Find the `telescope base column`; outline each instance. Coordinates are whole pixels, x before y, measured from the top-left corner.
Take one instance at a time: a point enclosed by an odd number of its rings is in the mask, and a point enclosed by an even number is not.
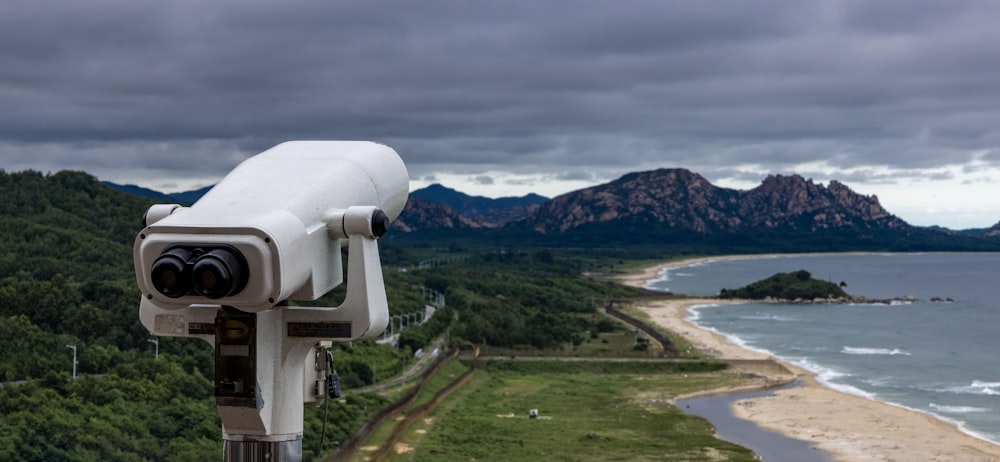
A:
[[[272,442],[268,441],[233,440],[224,440],[223,457],[223,462],[302,462],[302,438],[293,440]]]

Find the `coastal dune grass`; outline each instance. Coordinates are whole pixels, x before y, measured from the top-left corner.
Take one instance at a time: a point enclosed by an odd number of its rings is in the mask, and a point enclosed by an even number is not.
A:
[[[668,401],[675,396],[698,391],[736,385],[743,379],[721,371],[723,364],[708,362],[681,362],[492,360],[479,366],[470,382],[438,407],[414,433],[405,437],[406,445],[393,452],[388,460],[446,461],[463,460],[538,460],[561,461],[595,460],[756,461],[750,450],[715,438],[710,424],[703,419],[685,414]],[[537,409],[539,418],[529,418],[530,409]]]

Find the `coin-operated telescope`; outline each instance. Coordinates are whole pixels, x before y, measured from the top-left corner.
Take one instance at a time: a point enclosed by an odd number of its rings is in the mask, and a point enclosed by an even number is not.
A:
[[[376,143],[349,141],[295,141],[283,143],[244,161],[192,206],[153,205],[144,216],[145,225],[134,244],[135,273],[142,297],[139,309],[141,322],[153,335],[202,338],[215,347],[215,394],[223,428],[224,460],[301,460],[304,401],[314,400],[325,391],[321,376],[314,384],[305,379],[307,358],[313,359],[321,342],[342,342],[378,336],[387,326],[389,315],[376,240],[403,209],[408,193],[408,174],[402,161],[393,149]],[[348,249],[346,298],[339,307],[290,307],[284,302],[315,300],[343,282],[341,247],[346,240]]]

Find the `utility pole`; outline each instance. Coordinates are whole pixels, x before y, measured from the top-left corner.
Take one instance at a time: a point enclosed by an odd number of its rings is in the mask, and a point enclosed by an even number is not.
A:
[[[66,344],[65,346],[73,351],[72,368],[72,378],[75,379],[77,378],[77,363],[78,365],[77,356],[77,346],[74,344]]]

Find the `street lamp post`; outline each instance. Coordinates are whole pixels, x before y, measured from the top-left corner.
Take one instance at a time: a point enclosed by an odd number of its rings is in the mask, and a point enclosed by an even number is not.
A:
[[[77,378],[77,363],[78,365],[77,356],[77,346],[74,344],[66,344],[65,346],[73,351],[72,368],[72,378],[75,379]]]
[[[151,338],[146,340],[148,341],[146,342],[153,343],[155,346],[155,350],[154,359],[158,359],[158,344],[159,342],[157,338]]]

